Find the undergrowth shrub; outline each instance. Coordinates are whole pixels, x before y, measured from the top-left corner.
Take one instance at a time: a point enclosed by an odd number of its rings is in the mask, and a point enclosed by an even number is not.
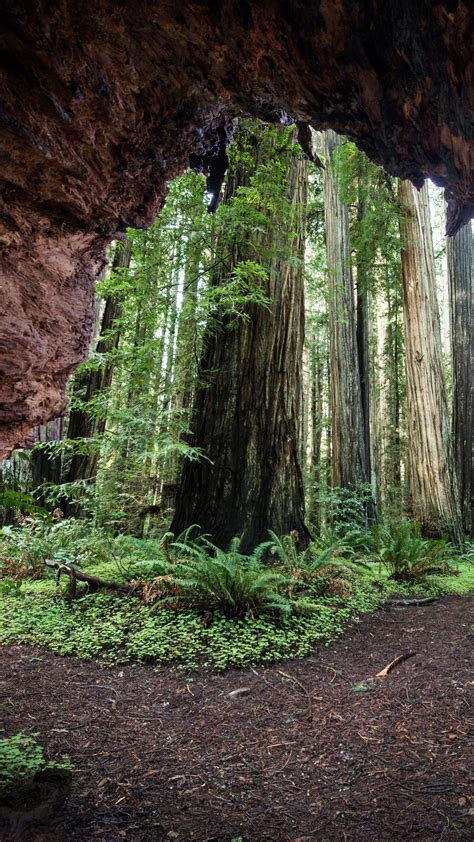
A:
[[[358,528],[350,528],[338,526],[326,527],[322,533],[311,545],[311,551],[321,553],[329,549],[333,555],[337,550],[337,557],[355,562],[362,561],[371,554],[373,547],[373,537],[371,533]]]
[[[66,519],[52,524],[49,520],[35,518],[25,518],[20,526],[4,526],[0,531],[0,574],[14,579],[31,578],[42,578],[45,558],[70,564],[75,561],[85,566],[92,561],[95,563],[103,561],[109,557],[111,540],[103,530],[93,529],[87,521],[75,519]]]
[[[255,617],[264,614],[286,616],[291,613],[291,604],[280,591],[287,580],[283,574],[263,565],[261,559],[272,542],[259,545],[251,556],[242,555],[238,550],[239,538],[232,541],[228,552],[223,551],[204,539],[201,546],[175,542],[174,546],[188,557],[170,564],[158,581],[171,594],[170,601],[203,611],[217,611],[230,618],[242,618],[248,615]]]
[[[351,595],[352,589],[349,580],[355,570],[336,556],[345,546],[342,540],[316,554],[310,549],[302,554],[298,551],[295,536],[290,534],[281,538],[269,530],[270,539],[258,545],[250,557],[239,552],[239,539],[233,539],[227,553],[213,545],[206,536],[191,540],[191,527],[177,539],[170,532],[161,542],[159,557],[136,566],[142,574],[148,574],[149,583],[143,587],[144,602],[148,603],[160,600],[177,608],[186,607],[203,612],[219,612],[229,618],[255,617],[265,614],[286,617],[292,613],[299,616],[309,616],[322,608],[313,598],[331,592],[344,600]]]
[[[454,552],[446,539],[435,540],[422,538],[418,525],[408,521],[399,521],[374,527],[375,557],[386,569],[391,579],[401,582],[416,582],[432,574],[447,574],[452,570],[447,561],[449,551]]]
[[[290,553],[288,549],[288,536],[282,539],[270,532],[274,543],[275,551],[280,561],[287,580],[286,593],[291,602],[296,613],[303,614],[318,610],[320,606],[314,602],[315,598],[326,595],[338,596],[342,599],[347,599],[352,593],[352,579],[361,569],[352,559],[353,554],[349,544],[342,538],[337,539],[331,544],[322,549],[318,543],[314,542],[302,553],[297,553],[296,548]]]
[[[69,518],[57,522],[36,518],[25,518],[21,525],[13,526],[4,526],[0,531],[0,576],[19,580],[25,578],[41,578],[45,571],[44,563],[46,559],[76,565],[80,568],[112,563],[114,570],[108,572],[121,581],[130,581],[136,574],[135,565],[141,562],[145,564],[160,554],[159,542],[139,540],[128,535],[112,536],[104,529],[92,526],[90,522],[84,519]]]

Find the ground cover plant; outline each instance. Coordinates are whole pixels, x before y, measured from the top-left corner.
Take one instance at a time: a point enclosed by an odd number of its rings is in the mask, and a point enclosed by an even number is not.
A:
[[[92,562],[96,537],[93,529],[89,536],[89,554],[84,549],[85,533],[69,525],[68,559],[85,558],[87,570],[98,576],[131,584],[127,596],[105,592],[92,593],[85,585],[71,605],[65,601],[63,586],[57,584],[55,574],[42,566],[42,578],[1,578],[3,611],[0,620],[0,644],[20,643],[45,647],[57,653],[86,659],[101,657],[112,663],[134,659],[158,664],[170,663],[187,668],[203,666],[221,669],[308,655],[317,641],[335,639],[349,622],[377,608],[395,591],[400,595],[463,594],[474,588],[474,567],[468,557],[450,564],[456,575],[447,575],[447,560],[443,561],[442,575],[425,575],[421,578],[392,580],[390,564],[383,566],[375,553],[351,562],[347,544],[340,540],[327,547],[310,546],[303,555],[298,553],[291,536],[281,539],[273,535],[248,558],[240,554],[235,541],[229,553],[214,550],[208,541],[193,542],[185,535],[176,540],[169,533],[157,541],[108,537],[108,557],[99,543],[97,563]],[[46,541],[50,550],[62,545],[63,532],[52,524],[41,528],[39,543]],[[21,538],[14,554],[20,572],[25,569],[20,549],[25,533],[38,540],[29,522],[15,532]],[[12,532],[7,530],[0,543],[2,557],[8,556]]]
[[[46,759],[44,747],[36,740],[37,735],[20,732],[10,737],[0,736],[0,795],[4,789],[12,784],[31,780],[39,772],[61,769],[68,770],[72,768],[69,758],[65,757],[59,762]]]

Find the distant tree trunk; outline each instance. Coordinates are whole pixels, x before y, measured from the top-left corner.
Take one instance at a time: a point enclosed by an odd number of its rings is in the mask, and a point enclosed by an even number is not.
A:
[[[107,297],[101,321],[100,332],[96,348],[98,354],[105,355],[117,347],[119,340],[119,331],[114,327],[116,320],[120,318],[122,311],[121,302],[113,297]],[[113,372],[111,361],[107,360],[99,369],[87,371],[76,380],[75,391],[82,403],[87,403],[97,394],[110,386]],[[90,438],[104,432],[106,421],[105,416],[98,418],[81,407],[74,409],[69,413],[67,433],[68,439]],[[68,465],[67,471],[63,478],[63,482],[72,482],[82,479],[91,479],[95,477],[97,471],[98,453],[94,453],[82,455],[73,455]],[[131,242],[127,240],[117,245],[111,270],[129,267],[131,255]]]
[[[380,360],[378,354],[377,294],[375,286],[368,298],[369,365],[369,415],[370,435],[369,439],[370,453],[371,483],[376,515],[379,519],[383,515],[381,486],[381,413],[380,390]]]
[[[371,476],[370,441],[370,388],[369,365],[369,321],[368,298],[368,276],[369,268],[366,256],[362,247],[359,247],[356,254],[356,331],[362,410],[364,445],[366,457],[367,474],[369,481]],[[364,200],[359,197],[357,210],[358,222],[362,221],[366,213],[366,205]]]
[[[33,489],[38,489],[38,487],[46,483],[50,483],[55,485],[61,483],[61,457],[58,455],[53,455],[48,449],[40,448],[34,448],[31,455],[31,480]],[[61,441],[64,436],[64,417],[60,417],[49,421],[45,424],[35,428],[33,432],[35,444],[44,444],[44,443]],[[45,498],[44,494],[37,492],[35,496],[39,505],[45,505]]]
[[[353,489],[370,481],[369,455],[367,451],[362,398],[351,261],[347,207],[341,201],[336,177],[331,165],[333,153],[341,143],[341,139],[331,130],[324,133],[324,148],[326,163],[324,182],[324,194],[327,260],[329,277],[329,320],[330,366],[331,371],[330,390],[332,439],[332,482],[334,487]],[[361,336],[361,354],[363,354],[363,342]]]
[[[386,307],[382,333],[380,337],[380,352],[382,363],[380,375],[382,392],[381,411],[383,444],[382,461],[382,484],[384,504],[392,514],[399,514],[403,508],[403,501],[401,493],[402,476],[401,471],[401,449],[402,402],[404,387],[404,375],[401,278],[400,285],[389,278],[387,272],[384,296]]]
[[[320,506],[317,501],[317,490],[320,490],[321,478],[321,461],[323,421],[323,383],[325,363],[325,355],[322,347],[318,329],[316,329],[312,340],[310,360],[311,364],[310,395],[310,486],[308,514],[309,523],[319,532],[321,527],[321,517]]]
[[[404,318],[407,395],[408,457],[411,508],[413,517],[420,523],[423,533],[428,536],[438,536],[447,530],[456,542],[461,541],[461,520],[442,363],[440,326],[435,284],[433,248],[432,244],[427,185],[419,192],[407,181],[399,181],[399,199],[402,215],[400,224],[402,241],[403,308]]]
[[[196,314],[198,295],[199,268],[202,255],[202,246],[199,238],[195,232],[190,238],[186,246],[183,295],[179,318],[176,348],[176,360],[178,391],[176,402],[178,409],[187,409],[193,405],[194,389],[197,333]]]
[[[460,500],[464,531],[469,535],[474,535],[473,496],[472,478],[474,470],[473,456],[474,370],[474,352],[473,261],[474,255],[471,223],[465,226],[452,238],[447,238],[448,276],[449,281],[453,391],[452,417],[456,468],[460,493]]]
[[[195,523],[221,547],[226,547],[233,536],[241,536],[241,548],[246,553],[268,537],[269,528],[280,535],[295,530],[302,546],[309,539],[304,520],[304,492],[300,457],[301,367],[304,325],[303,265],[275,257],[265,264],[269,270],[266,292],[271,302],[271,311],[255,304],[248,307],[249,320],[240,322],[237,327],[219,330],[207,336],[200,372],[208,372],[208,384],[198,386],[194,407],[194,433],[190,443],[203,449],[205,458],[198,462],[187,461],[184,466],[172,530],[176,533]],[[285,231],[276,223],[261,234],[266,254],[274,247],[291,244],[294,256],[303,257],[307,190],[307,162],[292,155],[287,163],[288,196],[293,208],[293,232]],[[266,126],[256,129],[253,139],[254,163],[252,167],[240,165],[227,182],[225,201],[229,202],[241,184],[246,184],[258,164],[270,160],[281,134],[274,129],[271,144]],[[256,257],[248,245],[241,243],[234,248],[233,264]]]

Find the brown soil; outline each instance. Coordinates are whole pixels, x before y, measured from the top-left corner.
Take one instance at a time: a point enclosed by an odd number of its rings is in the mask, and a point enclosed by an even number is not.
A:
[[[394,609],[368,617],[329,647],[321,646],[312,657],[254,670],[193,674],[133,665],[111,669],[96,662],[84,662],[21,646],[4,649],[2,716],[7,735],[21,729],[36,730],[53,753],[68,752],[76,766],[71,796],[62,812],[42,833],[38,828],[27,838],[37,840],[214,840],[273,841],[340,840],[344,842],[395,840],[469,840],[474,807],[468,775],[472,765],[468,741],[469,696],[474,686],[469,669],[473,598],[446,598],[427,606]],[[373,677],[394,658],[409,651],[418,653],[394,667],[385,679]]]

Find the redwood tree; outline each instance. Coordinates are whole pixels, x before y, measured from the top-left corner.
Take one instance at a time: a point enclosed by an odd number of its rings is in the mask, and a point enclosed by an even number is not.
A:
[[[452,238],[447,239],[448,272],[450,301],[451,335],[453,391],[452,416],[456,469],[459,486],[461,509],[464,531],[469,535],[474,535],[473,498],[472,474],[474,469],[473,460],[474,344],[473,313],[473,246],[471,222],[465,226]]]
[[[254,125],[251,132],[243,125],[233,147],[242,150],[240,158],[231,165],[221,212],[247,199],[247,207],[241,217],[228,216],[227,230],[220,232],[223,264],[215,283],[223,287],[251,263],[260,264],[262,286],[270,304],[248,304],[237,325],[229,326],[234,317],[216,313],[207,336],[200,368],[202,381],[195,396],[192,446],[202,448],[204,459],[185,463],[171,529],[176,533],[195,523],[221,547],[226,547],[233,536],[241,536],[241,548],[246,553],[268,537],[269,528],[280,534],[296,531],[302,546],[309,536],[304,523],[304,493],[300,457],[301,367],[304,326],[303,258],[308,164],[295,149],[291,131]],[[245,215],[254,213],[259,206],[254,230],[245,230]]]
[[[460,542],[462,530],[450,426],[442,362],[440,324],[435,284],[434,261],[427,184],[418,192],[409,181],[399,181],[399,198],[401,213],[403,300],[407,400],[408,456],[408,475],[412,515],[420,525],[424,534],[436,536],[448,530],[453,539]]]
[[[332,164],[334,153],[341,144],[341,138],[332,130],[324,132],[324,152],[326,160],[324,191],[326,247],[329,283],[328,307],[330,352],[330,389],[332,444],[332,483],[335,488],[354,489],[370,481],[370,469],[368,446],[368,431],[364,422],[363,401],[360,371],[360,358],[357,337],[349,232],[348,210],[341,198],[337,177]]]

